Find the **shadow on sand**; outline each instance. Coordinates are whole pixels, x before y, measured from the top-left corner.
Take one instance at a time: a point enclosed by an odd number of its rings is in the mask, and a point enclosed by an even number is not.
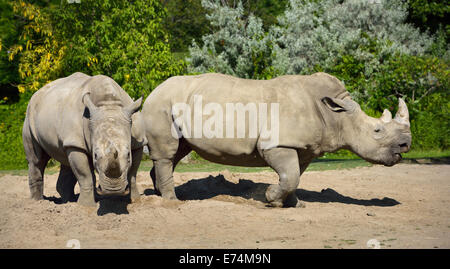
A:
[[[181,200],[200,200],[209,199],[219,195],[227,195],[251,199],[266,203],[265,192],[267,188],[270,184],[264,183],[256,183],[250,180],[244,179],[240,179],[238,183],[234,183],[226,180],[222,174],[217,176],[208,176],[207,178],[193,179],[181,185],[176,187],[176,195]],[[342,195],[332,189],[328,188],[319,192],[300,189],[295,190],[298,198],[303,201],[310,202],[328,203],[333,202],[366,206],[378,206],[383,207],[399,205],[400,203],[394,199],[386,197],[382,199],[358,199]],[[154,189],[146,189],[144,192],[145,195],[155,195]]]
[[[118,197],[100,198],[96,197],[98,198],[96,199],[99,204],[99,206],[97,212],[97,216],[101,216],[105,215],[109,213],[113,213],[118,215],[123,214],[129,214],[128,209],[127,211],[127,206],[131,201],[129,197]],[[56,204],[62,204],[64,203],[60,197],[50,196],[51,197],[44,196],[44,200],[47,200],[52,202]],[[79,194],[75,194],[76,197],[75,202],[78,198]]]
[[[219,195],[226,195],[251,199],[266,203],[265,192],[270,184],[264,183],[256,183],[247,179],[239,179],[239,183],[234,183],[226,180],[222,174],[217,176],[209,176],[205,178],[193,179],[175,188],[177,197],[181,200],[203,200],[212,198]],[[300,200],[307,202],[311,202],[328,203],[333,202],[365,206],[372,206],[387,207],[401,204],[394,199],[386,197],[382,199],[372,198],[374,199],[360,199],[344,196],[332,189],[328,188],[319,192],[301,189],[297,189],[295,193]],[[129,214],[127,206],[130,202],[129,197],[112,197],[101,199],[97,198],[99,203],[99,207],[97,211],[97,216],[102,216],[109,213],[113,213],[118,215],[123,214]],[[61,198],[53,196],[49,197],[44,196],[45,200],[51,201],[57,204],[63,204]],[[154,189],[144,189],[144,195],[156,195]]]

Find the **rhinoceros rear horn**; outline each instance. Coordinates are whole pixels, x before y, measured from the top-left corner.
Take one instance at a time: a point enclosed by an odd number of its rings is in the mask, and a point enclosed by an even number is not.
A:
[[[139,99],[135,101],[131,104],[127,106],[123,109],[125,114],[126,115],[131,118],[132,115],[139,110],[142,104],[143,97],[140,97]]]
[[[90,98],[90,94],[91,93],[87,92],[82,96],[82,101],[84,104],[89,110],[89,112],[91,115],[94,114],[97,108]]]
[[[409,113],[408,108],[405,102],[402,98],[399,98],[399,107],[394,119],[395,120],[400,123],[405,125],[410,126],[409,117]]]
[[[385,109],[380,119],[385,123],[387,123],[391,121],[392,119],[392,115],[390,111],[386,109]]]

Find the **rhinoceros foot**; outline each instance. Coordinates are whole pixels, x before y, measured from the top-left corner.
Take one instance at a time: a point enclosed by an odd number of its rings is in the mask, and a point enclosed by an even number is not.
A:
[[[267,202],[268,202],[270,206],[275,207],[283,207],[283,201],[281,195],[281,191],[279,185],[270,185],[267,189],[265,194]]]
[[[132,184],[131,187],[130,198],[132,203],[135,203],[139,201],[140,199],[140,194],[138,189],[136,185],[137,184]]]
[[[80,191],[80,194],[77,203],[80,205],[90,207],[96,207],[97,204],[96,203],[94,198],[94,194],[92,190],[88,191]]]
[[[292,192],[291,194],[287,196],[286,200],[284,202],[284,206],[287,207],[305,208],[305,203],[299,200],[295,193],[296,192]]]
[[[31,198],[34,200],[42,200],[43,198],[43,183],[44,182],[40,181],[35,183],[31,185],[30,184],[30,188]]]
[[[270,185],[267,189],[266,193],[266,197],[267,201],[271,207],[290,207],[303,208],[305,207],[305,203],[299,200],[294,191],[288,195],[289,196],[283,197],[283,193],[284,193],[281,189],[279,185]]]

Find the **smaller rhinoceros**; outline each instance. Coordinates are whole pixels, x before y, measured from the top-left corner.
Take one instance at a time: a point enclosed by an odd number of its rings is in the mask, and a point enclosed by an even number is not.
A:
[[[142,157],[143,146],[146,142],[143,130],[139,109],[142,103],[142,97],[134,102],[122,88],[112,79],[104,75],[91,76],[81,73],[75,73],[70,76],[53,81],[36,92],[32,97],[29,103],[23,128],[23,142],[29,169],[29,185],[32,199],[43,199],[43,180],[44,170],[49,159],[53,158],[62,164],[56,188],[64,202],[75,200],[74,187],[77,181],[80,187],[79,204],[90,206],[95,206],[94,189],[96,185],[95,178],[95,170],[99,176],[99,186],[96,193],[104,196],[115,195],[123,196],[131,193],[130,197],[133,201],[140,196],[136,186],[136,173]]]

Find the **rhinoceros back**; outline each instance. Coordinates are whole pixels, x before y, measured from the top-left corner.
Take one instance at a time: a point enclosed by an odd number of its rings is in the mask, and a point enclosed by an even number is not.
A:
[[[219,103],[225,112],[227,104],[247,104],[252,103],[256,105],[267,104],[268,109],[274,104],[279,104],[279,135],[278,146],[311,149],[317,148],[321,142],[323,123],[321,119],[320,100],[324,97],[342,98],[350,96],[343,85],[337,78],[324,73],[317,73],[309,76],[288,75],[269,80],[256,80],[242,79],[220,74],[206,74],[194,76],[173,77],[162,84],[152,92],[145,102],[143,111],[146,118],[147,132],[150,146],[153,146],[152,157],[156,159],[166,156],[163,152],[177,150],[173,147],[159,146],[160,142],[171,136],[170,127],[173,120],[171,113],[172,105],[179,103],[185,103],[194,110],[194,97],[201,97],[203,106],[209,103]],[[260,147],[261,140],[259,135],[255,138],[230,139],[216,138],[209,139],[203,138],[195,138],[195,133],[193,138],[185,138],[194,149],[199,152],[204,151],[206,156],[211,155],[253,156],[256,149]],[[191,120],[195,129],[195,122]],[[245,124],[249,125],[247,119]]]
[[[30,129],[30,133],[39,144],[50,156],[63,163],[67,162],[64,152],[64,148],[70,146],[86,149],[86,145],[83,132],[83,118],[84,106],[81,101],[81,96],[83,89],[83,84],[91,77],[81,73],[74,73],[73,75],[53,81],[42,88],[33,95],[28,105],[26,120]]]

